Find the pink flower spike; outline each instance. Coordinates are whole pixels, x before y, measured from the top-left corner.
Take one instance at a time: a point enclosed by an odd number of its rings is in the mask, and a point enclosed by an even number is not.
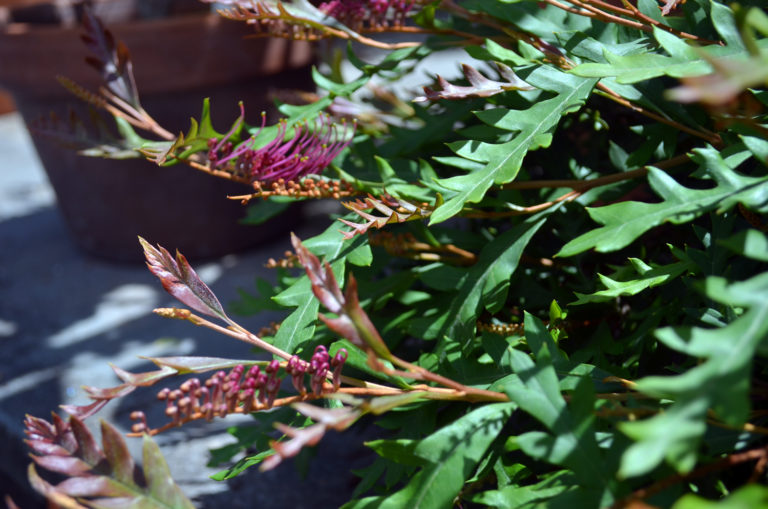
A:
[[[278,125],[278,132],[274,139],[260,148],[254,148],[256,138],[264,129],[264,119],[258,132],[247,141],[232,149],[220,143],[210,149],[209,158],[214,166],[247,176],[254,182],[272,183],[281,180],[291,181],[322,172],[351,141],[356,127],[343,121],[342,126],[334,125],[328,116],[322,115],[312,120],[293,125],[293,137],[285,140],[288,128],[286,121],[282,119]]]

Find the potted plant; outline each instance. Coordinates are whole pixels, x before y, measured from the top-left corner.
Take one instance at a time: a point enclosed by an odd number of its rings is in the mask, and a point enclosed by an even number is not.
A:
[[[345,83],[332,65],[330,74],[314,73],[315,82],[329,93],[310,104],[280,106],[284,118],[274,123],[240,114],[226,132],[211,129],[207,113],[172,141],[140,143],[144,154],[159,164],[184,163],[216,177],[250,183],[243,200],[288,196],[294,199],[335,198],[349,210],[320,235],[304,240],[291,236],[293,251],[268,264],[278,270],[274,282],[261,282],[237,309],[286,308],[286,318],[257,334],[242,327],[196,274],[187,258],[140,239],[149,269],[184,307],[156,309],[157,314],[207,328],[265,351],[269,359],[155,358],[155,371],[135,374],[115,369],[123,384],[109,389],[87,388],[91,405],[66,408],[70,420],[28,417],[26,425],[35,463],[29,473],[35,487],[55,502],[74,505],[157,503],[181,508],[191,505],[173,486],[151,436],[194,421],[251,413],[258,423],[247,432],[234,430],[245,457],[224,467],[218,479],[228,479],[251,467],[278,468],[329,433],[372,421],[382,428],[381,438],[367,443],[373,454],[345,508],[548,507],[762,507],[768,498],[765,397],[768,335],[768,129],[768,15],[759,7],[702,0],[618,3],[598,0],[494,1],[266,3],[232,0],[223,13],[273,35],[311,39],[334,37],[349,41],[346,55],[357,74]],[[125,454],[124,439],[103,423],[103,447],[98,447],[82,422],[111,400],[157,384],[168,421],[152,422],[137,408],[132,436],[144,438],[143,476]],[[387,78],[397,80],[420,60],[460,47],[463,78],[437,77],[408,102],[381,89]],[[366,61],[356,52],[357,42],[386,50],[378,62]],[[352,95],[374,77],[382,78],[369,102]],[[38,465],[70,477],[59,485],[42,479]],[[429,37],[426,42],[376,38],[383,32]]]
[[[97,98],[109,71],[100,68],[98,73],[83,61],[107,63],[129,57],[124,48],[130,47],[130,64],[136,66],[135,82],[141,87],[141,97],[130,98],[152,135],[167,138],[189,127],[189,111],[200,111],[206,98],[218,108],[211,120],[216,124],[228,120],[240,100],[248,101],[254,115],[266,110],[274,116],[273,97],[280,90],[311,89],[309,73],[314,57],[308,44],[277,39],[245,39],[249,27],[222,19],[206,7],[190,13],[182,1],[174,11],[166,4],[168,17],[128,19],[132,12],[145,10],[142,2],[125,7],[119,1],[97,3],[95,11],[113,18],[108,30],[90,16],[85,26],[64,26],[14,22],[0,29],[0,87],[10,90],[19,113],[37,135],[32,139],[56,194],[58,206],[77,244],[90,253],[111,259],[138,260],[134,236],[139,230],[163,237],[170,245],[204,257],[219,255],[250,246],[270,236],[269,227],[246,227],[238,222],[246,215],[238,204],[225,199],[225,195],[242,193],[241,186],[200,176],[180,167],[156,168],[126,143],[110,146],[118,138],[116,127],[103,123],[98,130],[85,131],[90,113],[71,92],[88,95],[96,107],[108,98]],[[113,161],[79,155],[72,146],[91,155],[111,154]],[[90,49],[83,44],[78,35],[85,32],[90,41]],[[63,120],[44,121],[53,112]],[[69,86],[69,90],[55,79],[58,75]],[[113,45],[113,37],[123,42],[124,46]],[[167,2],[148,2],[156,6]]]

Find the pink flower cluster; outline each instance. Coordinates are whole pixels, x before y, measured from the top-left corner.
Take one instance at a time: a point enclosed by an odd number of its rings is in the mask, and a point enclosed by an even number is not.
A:
[[[294,355],[288,362],[286,368],[286,372],[291,375],[294,388],[302,395],[306,395],[306,390],[304,384],[304,375],[307,374],[311,375],[310,380],[311,389],[313,394],[318,395],[322,394],[323,383],[329,370],[333,368],[333,382],[334,390],[337,390],[340,385],[341,370],[348,356],[346,349],[341,348],[332,359],[323,345],[317,346],[309,363],[303,361]]]
[[[293,136],[286,140],[288,128],[285,120],[281,120],[278,125],[278,133],[272,141],[259,148],[254,148],[256,139],[265,127],[265,115],[262,113],[262,124],[258,132],[248,140],[236,146],[228,140],[238,125],[220,140],[213,138],[208,142],[208,158],[212,167],[226,169],[237,175],[244,175],[253,182],[271,183],[281,179],[285,181],[294,181],[311,174],[320,174],[351,141],[355,129],[342,120],[342,128],[336,125],[325,115],[318,116],[312,121],[293,125]]]
[[[403,24],[406,16],[413,5],[413,1],[401,0],[331,0],[320,4],[318,8],[326,14],[333,17],[353,29],[359,30],[365,27],[373,29],[391,26],[398,26]]]
[[[272,360],[263,370],[255,365],[246,370],[244,365],[236,365],[230,372],[218,371],[203,383],[197,378],[191,378],[180,385],[178,389],[163,388],[157,395],[158,399],[166,401],[165,414],[172,420],[171,425],[179,425],[190,420],[204,418],[210,421],[215,417],[224,417],[230,413],[238,411],[245,413],[265,408],[271,408],[277,396],[282,380],[277,376],[281,366],[279,360]],[[310,375],[310,383],[312,394],[321,397],[328,372],[332,370],[333,389],[337,391],[340,385],[341,371],[348,356],[346,349],[340,349],[332,359],[324,346],[320,345],[315,350],[309,362],[301,360],[298,356],[293,356],[285,365],[285,372],[292,377],[293,385],[302,397],[308,395],[303,381],[306,374]],[[148,430],[144,413],[139,411],[131,413],[131,418],[138,421],[131,429],[135,432],[143,432]]]
[[[166,415],[177,423],[196,414],[200,414],[209,421],[217,416],[222,417],[235,411],[237,405],[242,404],[244,414],[250,411],[257,402],[271,408],[280,386],[280,380],[277,376],[280,361],[272,360],[262,373],[260,366],[253,366],[246,372],[244,365],[237,365],[229,373],[218,371],[202,384],[199,379],[193,378],[182,383],[179,389],[172,390],[165,388],[158,393],[158,399],[166,401]]]

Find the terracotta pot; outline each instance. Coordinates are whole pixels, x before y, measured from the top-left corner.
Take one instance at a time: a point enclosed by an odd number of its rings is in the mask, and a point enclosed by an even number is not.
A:
[[[285,232],[285,225],[266,224],[256,228],[238,224],[245,211],[239,203],[226,199],[226,195],[247,193],[247,187],[212,177],[183,165],[161,168],[140,159],[112,160],[81,157],[43,137],[33,136],[35,145],[57,196],[59,207],[78,245],[91,254],[118,260],[135,260],[141,258],[136,238],[139,234],[170,249],[178,248],[193,258],[216,256],[257,244],[276,231]],[[144,108],[172,133],[188,129],[190,115],[198,116],[204,97],[210,97],[214,127],[223,132],[238,115],[238,100],[246,104],[246,119],[256,123],[262,110],[274,112],[270,95],[278,89],[311,89],[312,50],[307,43],[265,38],[243,38],[253,32],[245,24],[225,20],[216,15],[196,15],[160,20],[128,23],[109,27],[117,39],[124,41],[131,52],[136,80]],[[77,100],[55,81],[55,75],[63,75],[94,91],[99,85],[99,75],[82,61],[87,52],[74,29],[19,27],[0,36],[0,88],[9,89],[24,120],[31,122],[55,111],[64,117],[68,105],[77,105]]]

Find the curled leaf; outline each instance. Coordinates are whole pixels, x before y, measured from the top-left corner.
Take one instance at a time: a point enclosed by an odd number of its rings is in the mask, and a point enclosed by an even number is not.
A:
[[[62,405],[61,408],[72,416],[80,419],[84,419],[96,413],[111,400],[124,396],[132,392],[138,387],[143,387],[150,386],[159,381],[178,373],[177,369],[167,366],[161,366],[160,370],[135,374],[123,370],[113,365],[112,367],[116,374],[124,383],[114,387],[108,388],[99,388],[87,386],[83,387],[87,395],[94,402],[90,404],[81,406],[75,405]]]
[[[283,442],[275,441],[270,444],[276,453],[264,460],[260,467],[261,472],[273,469],[284,460],[296,456],[305,446],[314,446],[321,440],[327,430],[331,429],[341,431],[347,428],[357,420],[363,413],[359,408],[349,407],[327,409],[305,403],[297,403],[291,406],[301,413],[317,422],[304,428],[295,428],[279,423],[275,423],[275,427],[291,440]]]
[[[219,11],[221,15],[230,19],[241,21],[246,21],[252,25],[258,33],[267,36],[301,40],[316,40],[332,36],[359,40],[361,36],[356,32],[337,19],[323,12],[306,0],[295,0],[289,3],[273,0],[260,1],[248,0],[226,0],[216,2],[230,7]],[[212,4],[216,0],[202,0]]]
[[[662,6],[661,13],[665,16],[670,14],[670,12],[678,6],[685,2],[685,0],[664,0],[664,5]]]
[[[457,100],[472,98],[489,97],[506,91],[517,90],[532,90],[536,88],[521,80],[507,65],[496,63],[499,73],[504,82],[491,80],[482,75],[476,68],[462,63],[462,71],[471,86],[462,86],[454,85],[438,75],[437,80],[438,88],[434,90],[428,87],[423,87],[426,96],[415,97],[414,102],[426,102],[440,99]]]
[[[149,437],[145,436],[143,469],[137,467],[132,459],[122,436],[115,428],[102,420],[101,426],[102,444],[100,448],[90,431],[81,420],[73,416],[66,423],[54,414],[53,423],[29,415],[25,420],[27,438],[26,442],[35,453],[32,457],[35,463],[30,465],[28,475],[30,482],[34,488],[56,506],[71,508],[96,507],[156,507],[193,508],[192,504],[181,492],[172,480],[166,463]],[[45,469],[64,475],[66,479],[54,485],[42,478],[35,468],[35,464]]]
[[[139,237],[150,271],[160,279],[165,290],[181,302],[195,310],[206,315],[216,317],[228,322],[230,321],[215,295],[199,277],[183,255],[177,251],[175,259],[167,250],[160,246],[156,248],[151,245],[144,239]]]
[[[372,228],[380,229],[389,224],[400,223],[408,221],[428,218],[434,209],[425,203],[417,205],[385,194],[379,198],[370,195],[365,199],[342,203],[343,206],[361,216],[366,222],[362,224],[343,219],[338,220],[354,229],[349,232],[341,232],[345,239],[350,239],[357,235],[363,234]],[[377,216],[364,211],[370,209],[375,210],[385,215]]]
[[[116,41],[110,31],[106,29],[100,20],[89,9],[85,9],[83,17],[83,26],[86,32],[80,37],[94,55],[86,58],[86,62],[99,71],[109,90],[120,99],[137,109],[141,109],[138,93],[133,74],[132,65],[127,47],[120,41]]]
[[[323,265],[317,257],[306,248],[296,236],[292,233],[291,240],[300,262],[305,269],[311,283],[313,292],[319,301],[330,311],[334,313],[340,313],[346,304],[345,299],[340,290],[330,266],[327,262]]]
[[[314,294],[322,304],[332,312],[338,315],[338,318],[328,318],[322,315],[319,316],[330,328],[347,339],[353,344],[369,353],[369,363],[373,363],[376,356],[390,361],[392,355],[370,319],[359,304],[356,281],[351,274],[344,296],[342,295],[330,266],[327,261],[323,266],[317,257],[306,248],[296,236],[292,233],[292,242],[297,255],[310,280]]]

